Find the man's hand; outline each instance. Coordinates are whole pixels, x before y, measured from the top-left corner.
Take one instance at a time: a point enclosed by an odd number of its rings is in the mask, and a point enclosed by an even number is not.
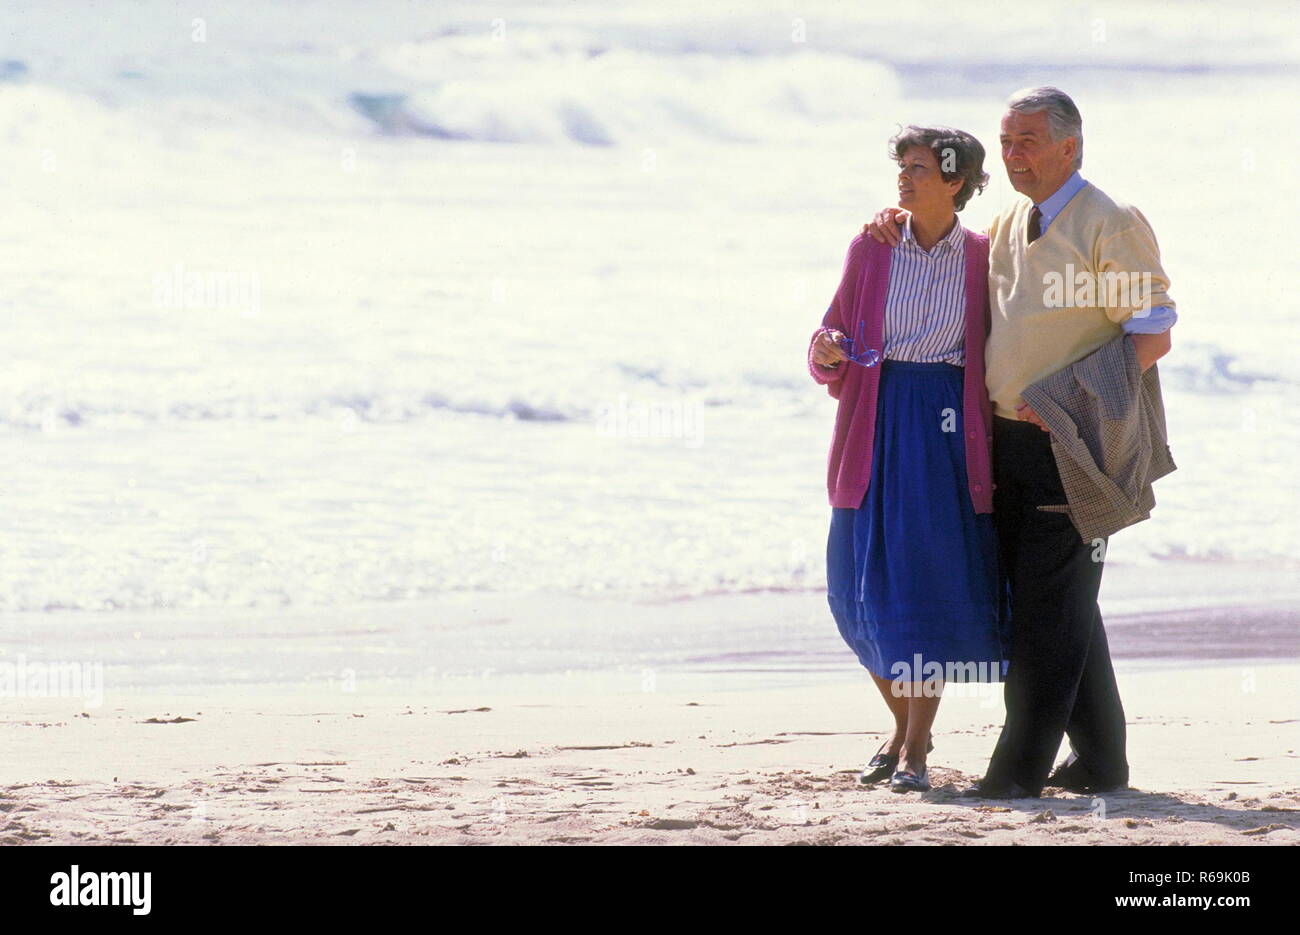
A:
[[[1171,349],[1171,339],[1170,330],[1156,334],[1148,334],[1136,333],[1129,335],[1133,343],[1140,371],[1144,372]]]
[[[1051,432],[1039,415],[1027,403],[1023,403],[1016,407],[1019,419],[1023,421],[1029,421],[1036,425],[1042,430],[1046,432]]]
[[[814,342],[813,349],[813,359],[815,363],[821,366],[831,367],[848,358],[839,343],[845,336],[837,330],[828,330],[818,335]]]
[[[897,245],[901,240],[901,227],[909,215],[906,210],[895,207],[886,207],[876,214],[875,218],[864,226],[863,233],[868,234],[878,241],[893,246]]]

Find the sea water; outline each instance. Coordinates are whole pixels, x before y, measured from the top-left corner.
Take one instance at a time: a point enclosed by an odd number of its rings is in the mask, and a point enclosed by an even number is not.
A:
[[[1176,472],[1158,483],[1154,519],[1112,537],[1108,561],[1160,567],[1165,561],[1300,562],[1295,271],[1297,32],[1292,4],[1196,3],[1049,5],[1014,14],[1005,4],[908,7],[813,3],[674,6],[648,0],[632,4],[224,3],[199,11],[160,1],[92,8],[70,3],[8,3],[0,13],[0,137],[4,142],[0,252],[6,366],[0,369],[0,610],[22,614],[332,608],[482,591],[676,595],[825,587],[826,456],[836,404],[805,372],[806,345],[838,284],[848,242],[897,192],[885,141],[903,124],[945,123],[971,131],[986,145],[991,184],[959,217],[977,231],[1013,197],[998,155],[997,124],[1006,95],[1022,86],[1053,82],[1073,94],[1084,115],[1084,177],[1142,210],[1156,230],[1180,318],[1160,370]]]

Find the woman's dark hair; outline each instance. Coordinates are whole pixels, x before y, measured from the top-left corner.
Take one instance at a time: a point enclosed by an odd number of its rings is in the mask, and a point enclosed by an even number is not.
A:
[[[975,192],[982,192],[990,180],[989,174],[983,171],[984,149],[975,137],[963,131],[948,127],[928,127],[908,126],[888,141],[890,158],[900,163],[906,151],[913,147],[929,148],[934,154],[944,181],[962,180],[963,184],[954,197],[954,209],[960,212]]]

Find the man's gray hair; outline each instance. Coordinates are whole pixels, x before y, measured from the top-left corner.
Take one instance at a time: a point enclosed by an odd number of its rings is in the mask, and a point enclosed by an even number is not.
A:
[[[1076,171],[1081,168],[1083,147],[1082,120],[1080,113],[1073,101],[1065,92],[1049,85],[1019,90],[1007,100],[1007,109],[1020,113],[1029,114],[1046,111],[1052,139],[1058,142],[1073,136],[1077,142],[1076,155],[1072,167]]]

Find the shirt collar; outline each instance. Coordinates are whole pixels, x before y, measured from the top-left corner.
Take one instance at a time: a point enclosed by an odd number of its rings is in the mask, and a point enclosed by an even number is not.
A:
[[[941,249],[956,249],[962,242],[964,231],[959,219],[956,219],[950,232],[938,241],[931,252]],[[911,217],[910,213],[904,224],[902,235],[902,242],[910,242],[912,246],[919,250],[921,249],[912,232]]]
[[[1081,189],[1087,184],[1076,169],[1072,174],[1058,190],[1037,205],[1041,214],[1040,228],[1045,230],[1052,220]]]

